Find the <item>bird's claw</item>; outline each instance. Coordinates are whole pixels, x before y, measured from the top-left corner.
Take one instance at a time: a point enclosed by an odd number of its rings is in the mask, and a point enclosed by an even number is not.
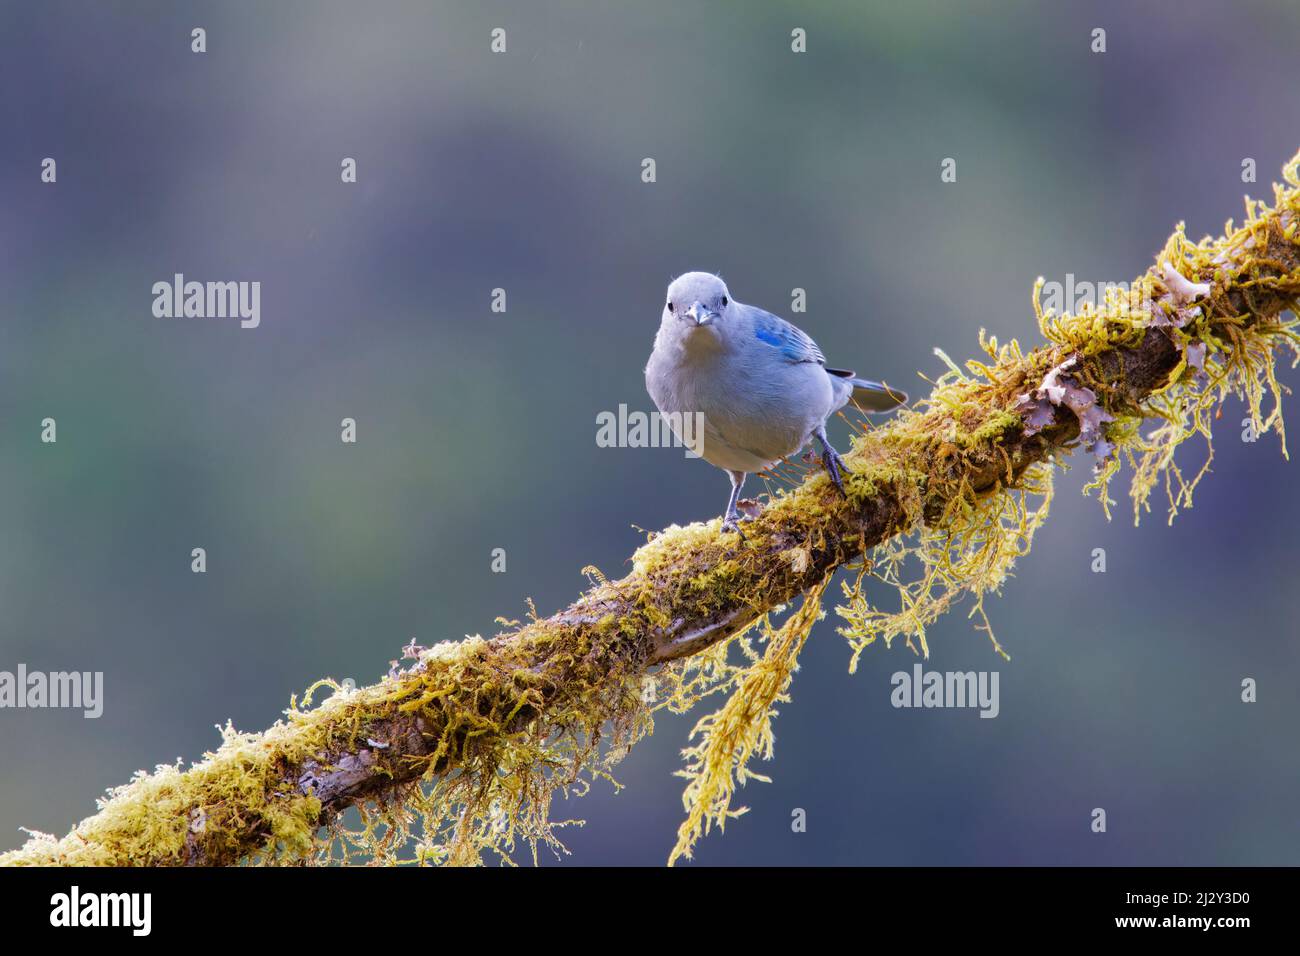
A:
[[[741,515],[736,513],[732,513],[724,516],[721,527],[722,533],[732,532],[736,533],[742,541],[748,541],[740,527],[738,522],[742,522],[750,520],[749,516]]]
[[[847,467],[842,458],[835,450],[827,446],[823,458],[830,479],[841,494],[847,496],[843,483],[842,476]]]

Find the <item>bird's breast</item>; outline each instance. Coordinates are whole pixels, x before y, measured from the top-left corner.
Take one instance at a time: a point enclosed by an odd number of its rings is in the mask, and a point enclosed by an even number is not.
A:
[[[702,416],[703,458],[718,467],[754,472],[798,451],[808,441],[811,431],[825,420],[831,401],[831,387],[823,368],[815,365],[795,366],[785,362],[768,365],[753,362],[753,357],[721,350],[657,349],[646,369],[647,387],[659,410],[665,414]]]

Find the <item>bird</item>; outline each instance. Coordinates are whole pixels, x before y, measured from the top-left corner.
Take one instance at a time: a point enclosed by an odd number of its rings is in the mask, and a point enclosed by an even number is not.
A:
[[[851,400],[865,412],[890,412],[907,401],[906,393],[879,382],[858,378],[853,371],[828,367],[823,353],[810,336],[784,318],[735,300],[721,277],[707,272],[688,272],[669,284],[659,327],[645,371],[646,388],[662,416],[681,439],[709,463],[727,473],[732,487],[720,529],[742,535],[738,502],[747,475],[765,470],[817,440],[822,449],[822,460],[832,482],[843,493],[844,461],[826,437],[826,421]],[[698,435],[690,440],[683,433],[688,415],[698,424]]]

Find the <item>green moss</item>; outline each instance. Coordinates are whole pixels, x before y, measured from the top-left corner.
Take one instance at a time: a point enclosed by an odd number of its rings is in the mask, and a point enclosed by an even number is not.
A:
[[[1174,461],[1174,451],[1192,436],[1210,439],[1214,420],[1228,396],[1242,397],[1255,430],[1285,436],[1275,363],[1287,348],[1300,359],[1297,324],[1282,315],[1299,297],[1300,155],[1287,166],[1272,207],[1249,204],[1245,224],[1192,244],[1179,227],[1159,256],[1189,281],[1217,283],[1206,302],[1178,304],[1158,268],[1138,280],[1138,310],[1115,296],[1074,316],[1044,313],[1035,287],[1032,303],[1047,346],[1031,351],[979,334],[984,359],[948,366],[928,397],[889,425],[859,434],[848,454],[847,497],[839,496],[819,469],[793,490],[775,494],[739,540],[710,522],[666,529],[635,552],[629,577],[614,583],[590,567],[591,589],[578,605],[551,620],[533,619],[501,640],[472,637],[419,650],[407,668],[369,687],[347,691],[331,680],[318,681],[266,733],[245,735],[225,726],[220,747],[189,768],[162,765],[109,792],[93,815],[60,840],[39,833],[0,860],[9,865],[338,862],[461,864],[511,858],[517,849],[564,851],[558,833],[573,821],[551,819],[555,796],[581,795],[597,780],[610,781],[616,759],[653,728],[654,711],[685,712],[710,695],[729,695],[722,708],[702,719],[687,755],[686,819],[674,854],[688,854],[696,838],[738,814],[730,805],[735,785],[760,777],[747,768],[750,757],[771,755],[771,719],[785,692],[826,582],[809,578],[858,554],[839,532],[857,508],[896,504],[903,526],[842,584],[841,631],[851,644],[851,669],[868,646],[901,637],[920,654],[928,654],[927,629],[960,602],[1001,652],[983,609],[985,598],[1002,587],[1049,512],[1055,459],[1069,449],[1051,443],[1019,462],[1007,450],[1023,432],[1015,401],[1069,356],[1078,358],[1073,374],[1114,418],[1105,435],[1116,451],[1089,485],[1110,513],[1109,484],[1128,464],[1136,518],[1163,487],[1171,516],[1187,506],[1210,460],[1189,478]],[[1101,358],[1142,341],[1152,321],[1183,321],[1171,334],[1181,347],[1205,345],[1201,372],[1184,358],[1163,388],[1135,403],[1124,382],[1107,379]],[[327,772],[364,750],[393,784],[361,808],[360,829],[347,830],[302,780],[308,767]],[[687,615],[703,621],[736,607],[753,610],[751,627],[691,657],[654,670],[646,662],[646,637]],[[372,737],[378,727],[396,728],[420,741],[395,763]],[[772,595],[811,591],[810,599],[778,630],[770,625]],[[874,597],[879,584],[897,606],[885,611]]]

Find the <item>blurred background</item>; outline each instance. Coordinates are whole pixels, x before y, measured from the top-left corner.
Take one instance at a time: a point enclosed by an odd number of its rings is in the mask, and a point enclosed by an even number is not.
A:
[[[618,576],[646,530],[717,516],[728,488],[721,473],[674,450],[597,448],[598,412],[652,408],[641,377],[670,278],[693,268],[720,272],[738,298],[788,316],[812,333],[832,362],[924,394],[938,345],[959,361],[976,353],[978,328],[1037,344],[1029,295],[1033,280],[1128,281],[1145,269],[1179,219],[1195,239],[1242,215],[1242,193],[1264,196],[1300,142],[1295,53],[1300,7],[1290,0],[1219,3],[660,3],[597,3],[3,3],[0,19],[0,669],[104,671],[106,704],[98,721],[74,711],[0,711],[0,849],[21,844],[20,826],[63,833],[135,770],[215,747],[217,722],[261,730],[317,676],[375,681],[405,644],[494,632],[493,618],[557,610],[584,589],[584,564]],[[931,669],[1000,671],[1001,715],[892,709],[889,676],[916,660],[901,643],[869,649],[854,677],[833,614],[816,628],[779,719],[772,781],[740,792],[751,813],[697,847],[700,864],[1299,864],[1297,476],[1272,435],[1243,444],[1236,402],[1224,411],[1213,474],[1171,528],[1158,508],[1135,530],[1126,500],[1111,523],[1081,494],[1087,463],[1060,477],[1054,514],[990,613],[1009,663],[957,612],[930,635]],[[588,823],[567,831],[571,864],[662,864],[681,818],[680,750],[696,715],[665,719],[620,767],[623,784],[554,808]],[[152,317],[152,283],[187,279],[261,281],[261,323]],[[57,185],[39,182],[42,158],[58,160]],[[1259,703],[1240,703],[1242,678],[1258,680]],[[58,444],[39,442],[42,418],[57,419]],[[358,183],[340,183],[341,158],[357,159]],[[339,441],[343,417],[357,419],[358,444]],[[789,313],[793,288],[807,289],[807,314]],[[192,548],[207,549],[207,574],[190,572]],[[1108,811],[1106,834],[1089,832],[1094,806]],[[207,54],[189,50],[194,26],[207,29]],[[488,51],[494,27],[506,29],[507,53]],[[1242,184],[1245,157],[1257,161],[1259,185]],[[957,182],[940,182],[940,161],[957,160]],[[491,549],[506,549],[507,572],[491,573]],[[1199,468],[1204,448],[1189,442],[1182,462]],[[807,30],[807,53],[790,52],[795,27]],[[1107,549],[1107,574],[1089,571],[1097,547]],[[507,290],[507,312],[489,310],[495,287]],[[790,832],[793,809],[806,810],[807,832]],[[641,182],[643,158],[655,158],[657,182]],[[1095,27],[1106,29],[1106,53],[1090,52]]]

